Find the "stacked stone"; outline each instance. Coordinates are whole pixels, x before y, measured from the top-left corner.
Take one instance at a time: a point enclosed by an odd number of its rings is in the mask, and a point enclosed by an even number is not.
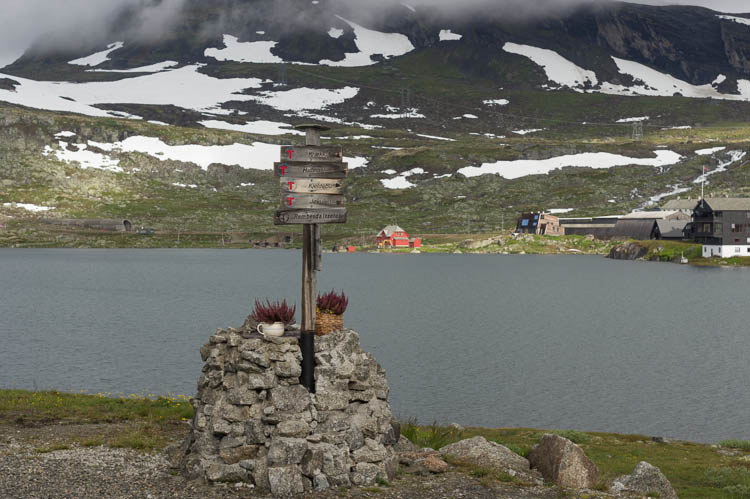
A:
[[[399,460],[392,447],[399,439],[398,425],[393,422],[387,398],[389,390],[384,371],[372,356],[361,349],[358,334],[350,330],[332,333],[316,339],[315,358],[316,394],[311,394],[299,383],[302,355],[296,338],[271,338],[245,337],[236,330],[219,330],[200,351],[205,364],[198,383],[198,393],[192,401],[195,411],[191,432],[182,449],[180,465],[190,477],[202,477],[210,481],[246,482],[277,496],[286,496],[311,490],[331,487],[374,484],[378,479],[393,480]]]

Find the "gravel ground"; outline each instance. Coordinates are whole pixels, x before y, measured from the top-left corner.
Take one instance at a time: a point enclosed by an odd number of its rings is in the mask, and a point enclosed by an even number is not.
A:
[[[267,497],[256,493],[251,487],[243,485],[212,486],[198,481],[187,481],[170,470],[166,452],[146,453],[123,449],[115,449],[103,446],[83,447],[75,442],[88,437],[106,435],[121,429],[127,424],[48,424],[31,427],[4,423],[0,428],[0,497],[5,498],[203,498],[220,498]],[[450,472],[440,475],[419,476],[406,474],[398,477],[390,487],[338,489],[307,495],[318,498],[350,497],[363,498],[367,497],[415,499],[440,498],[560,498],[560,489],[543,487],[525,488],[502,484],[484,486],[478,479],[459,473]],[[69,449],[40,452],[36,449],[57,444],[71,445]]]

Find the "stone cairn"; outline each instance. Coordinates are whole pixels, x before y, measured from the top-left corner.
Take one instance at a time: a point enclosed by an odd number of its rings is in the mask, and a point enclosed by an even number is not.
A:
[[[302,356],[297,337],[266,338],[231,328],[217,331],[200,350],[205,364],[198,382],[198,394],[191,400],[195,410],[191,431],[181,448],[176,463],[189,478],[203,478],[211,482],[243,482],[252,484],[260,491],[269,491],[275,496],[286,496],[330,487],[367,486],[382,480],[393,480],[397,469],[398,457],[393,448],[400,435],[398,423],[393,420],[387,399],[389,391],[384,370],[370,354],[362,350],[357,333],[349,329],[315,338],[315,371],[316,393],[310,393],[299,383]]]

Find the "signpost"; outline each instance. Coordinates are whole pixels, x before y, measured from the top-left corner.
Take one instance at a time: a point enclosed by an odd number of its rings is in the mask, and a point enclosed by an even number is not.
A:
[[[336,179],[342,179],[346,177],[348,171],[348,167],[347,163],[316,163],[312,165],[310,163],[300,162],[283,161],[274,164],[275,173],[277,177],[288,178],[307,178]]]
[[[347,217],[342,180],[348,173],[347,163],[343,163],[343,151],[341,146],[320,146],[320,132],[329,128],[319,125],[301,125],[294,128],[306,131],[306,146],[282,146],[280,162],[274,164],[275,175],[280,178],[280,209],[275,212],[274,225],[303,224],[302,301],[302,328],[300,338],[300,345],[303,357],[300,381],[311,393],[315,393],[314,376],[314,342],[316,286],[316,271],[322,270],[321,259],[320,223],[346,223]]]

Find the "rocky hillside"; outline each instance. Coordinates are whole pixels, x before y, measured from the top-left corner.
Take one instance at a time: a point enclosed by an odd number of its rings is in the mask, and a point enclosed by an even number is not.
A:
[[[1,244],[70,244],[70,234],[56,234],[35,221],[41,217],[127,218],[162,232],[208,234],[241,233],[244,241],[277,232],[270,219],[278,198],[278,185],[270,171],[280,145],[302,140],[290,126],[313,121],[333,127],[323,140],[343,144],[351,171],[347,184],[351,223],[326,229],[328,238],[359,237],[395,221],[412,233],[489,232],[507,227],[520,210],[552,209],[575,216],[627,211],[657,205],[667,197],[698,195],[703,165],[709,166],[705,179],[714,195],[743,195],[747,187],[747,120],[750,115],[750,18],[691,7],[653,7],[622,3],[595,3],[533,17],[517,17],[507,11],[454,13],[416,8],[399,2],[370,12],[329,1],[282,4],[268,0],[185,1],[181,14],[156,37],[143,37],[136,13],[124,10],[103,39],[69,37],[63,45],[43,36],[22,58],[0,70],[0,220],[6,226]]]

